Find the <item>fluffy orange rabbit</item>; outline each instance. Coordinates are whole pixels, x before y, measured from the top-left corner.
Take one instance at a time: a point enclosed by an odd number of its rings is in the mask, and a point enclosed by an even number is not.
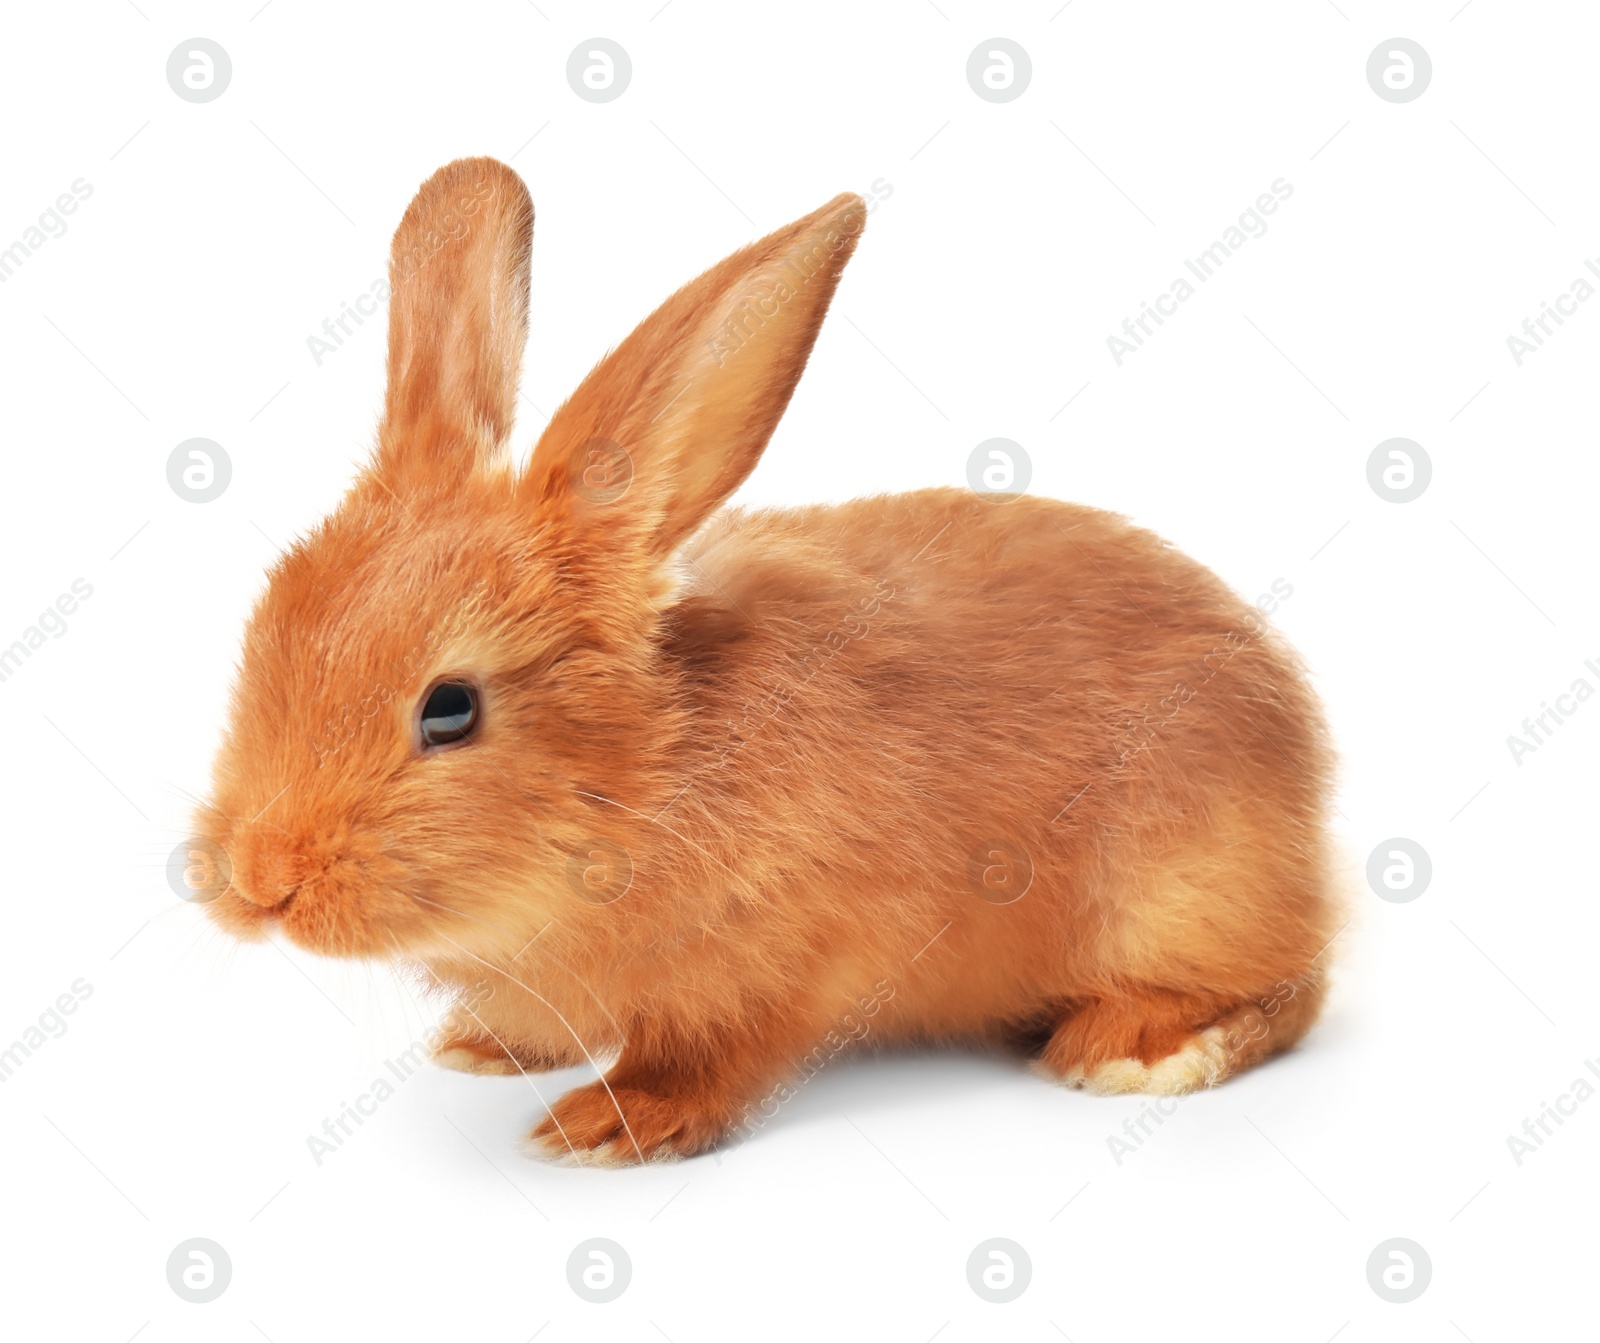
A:
[[[273,927],[314,952],[416,963],[456,998],[436,1058],[472,1072],[530,1071],[606,1059],[604,1076],[557,1099],[531,1141],[549,1156],[621,1163],[694,1153],[759,1128],[799,1080],[852,1043],[985,1037],[1030,1046],[1046,1076],[1100,1091],[1175,1092],[1210,1084],[1295,1042],[1322,999],[1321,957],[1336,924],[1325,823],[1332,763],[1318,707],[1291,650],[1208,570],[1116,516],[1067,503],[939,488],[830,506],[748,511],[720,507],[754,467],[795,387],[866,213],[849,194],[729,257],[673,295],[598,365],[553,417],[522,472],[506,461],[527,318],[532,207],[520,178],[493,159],[453,162],[423,185],[393,240],[387,393],[375,456],[334,514],[279,561],[253,615],[202,835],[228,852],[233,884],[207,908],[231,933],[257,938]]]

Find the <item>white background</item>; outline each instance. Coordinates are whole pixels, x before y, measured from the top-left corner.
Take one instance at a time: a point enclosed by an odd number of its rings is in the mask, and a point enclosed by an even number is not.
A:
[[[1595,302],[1517,366],[1505,341],[1600,256],[1595,16],[1586,5],[1302,0],[1246,5],[893,2],[379,5],[94,3],[6,7],[0,62],[0,248],[81,177],[94,193],[0,288],[6,488],[0,646],[81,577],[94,595],[3,685],[8,906],[0,949],[0,1046],[20,1037],[78,979],[93,993],[0,1087],[6,1334],[51,1339],[648,1338],[1119,1339],[1525,1339],[1592,1326],[1599,1096],[1517,1165],[1506,1140],[1600,1056],[1593,824],[1596,700],[1518,765],[1505,739],[1600,659],[1593,593]],[[526,1082],[423,1070],[318,1167],[305,1142],[426,1030],[429,1020],[389,970],[228,943],[167,888],[164,866],[206,781],[244,616],[273,554],[332,505],[370,443],[381,391],[381,320],[316,365],[306,339],[382,275],[391,231],[420,180],[457,155],[506,157],[529,181],[538,214],[521,447],[597,356],[675,286],[735,247],[843,191],[893,187],[878,203],[789,415],[740,499],[760,505],[963,482],[971,447],[998,434],[1026,446],[1036,492],[1112,508],[1158,530],[1252,597],[1282,578],[1294,588],[1273,617],[1312,665],[1344,758],[1340,809],[1356,889],[1331,1006],[1298,1052],[1190,1101],[1119,1165],[1106,1142],[1144,1103],[1050,1088],[1013,1060],[970,1053],[864,1058],[831,1066],[754,1142],[719,1158],[624,1172],[547,1168],[516,1149],[543,1109]],[[1280,177],[1293,197],[1139,352],[1116,365],[1105,341]],[[1412,903],[1380,902],[1359,874],[1375,845],[1402,835],[1428,850],[1434,878]],[[634,81],[614,103],[582,102],[564,79],[568,52],[596,34],[626,46]],[[198,34],[228,49],[234,78],[221,99],[193,106],[166,85],[167,53]],[[223,443],[235,475],[221,499],[197,506],[167,487],[167,454],[195,435]],[[965,82],[967,54],[998,34],[1031,53],[1032,86],[1009,104],[983,102]],[[1428,49],[1433,83],[1414,103],[1386,103],[1366,83],[1368,52],[1398,34]],[[567,1287],[567,1255],[593,1235],[625,1246],[634,1276],[620,1300],[593,1306]],[[225,1246],[234,1278],[213,1304],[181,1301],[165,1280],[168,1252],[195,1235]],[[993,1306],[967,1286],[967,1255],[994,1235],[1025,1247],[1034,1277],[1018,1301]],[[1426,447],[1434,479],[1415,503],[1380,500],[1365,478],[1372,447],[1400,435]],[[1368,1254],[1391,1236],[1424,1246],[1434,1277],[1419,1300],[1391,1305],[1367,1285]]]

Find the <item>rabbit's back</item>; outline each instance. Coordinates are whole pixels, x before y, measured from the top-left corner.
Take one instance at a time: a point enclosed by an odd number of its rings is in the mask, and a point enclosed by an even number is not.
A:
[[[908,967],[903,1020],[908,1033],[960,1031],[1127,976],[1167,983],[1189,976],[1214,991],[1248,995],[1278,980],[1284,962],[1308,963],[1332,931],[1323,827],[1332,767],[1319,708],[1296,659],[1256,610],[1195,561],[1111,513],[1026,496],[1005,503],[956,490],[930,490],[801,509],[721,513],[689,546],[675,645],[692,701],[694,780],[681,811],[710,836],[734,819],[742,872],[768,872],[797,918],[791,935],[819,952],[849,948],[841,990]]]

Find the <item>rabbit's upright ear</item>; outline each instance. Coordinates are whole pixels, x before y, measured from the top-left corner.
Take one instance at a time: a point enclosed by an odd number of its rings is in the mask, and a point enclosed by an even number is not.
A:
[[[491,158],[460,159],[437,171],[418,191],[396,231],[391,250],[388,379],[377,467],[386,482],[449,479],[496,454],[512,427],[521,357],[526,338],[533,208],[525,185],[511,168]]]
[[[866,221],[864,201],[848,193],[721,262],[669,298],[593,371],[553,417],[531,457],[524,487],[539,512],[571,514],[585,547],[607,558],[656,565],[734,491],[754,466],[792,395],[834,291]]]

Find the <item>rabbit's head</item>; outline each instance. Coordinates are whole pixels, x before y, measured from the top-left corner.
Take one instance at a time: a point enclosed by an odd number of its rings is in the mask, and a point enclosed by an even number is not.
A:
[[[509,952],[548,918],[606,897],[608,826],[659,810],[673,794],[685,721],[680,686],[664,663],[663,634],[673,612],[673,554],[750,472],[791,395],[866,216],[862,200],[849,194],[728,258],[670,297],[594,370],[551,420],[522,472],[505,459],[527,326],[532,206],[520,178],[498,161],[469,158],[443,168],[423,186],[398,227],[391,253],[388,388],[375,453],[335,512],[279,559],[250,620],[210,803],[199,811],[198,834],[225,853],[232,880],[208,908],[225,929],[255,937],[276,923],[297,943],[328,955],[447,955],[452,944]]]

